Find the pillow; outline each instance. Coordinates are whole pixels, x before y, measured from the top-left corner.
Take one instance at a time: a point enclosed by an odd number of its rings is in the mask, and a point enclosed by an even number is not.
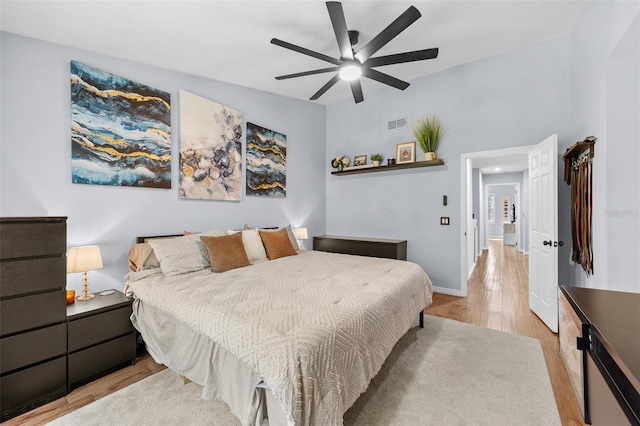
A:
[[[268,260],[267,255],[264,248],[262,240],[259,234],[257,229],[245,229],[241,231],[230,230],[226,233],[230,235],[238,232],[242,232],[242,237],[244,248],[246,252],[247,256],[252,264],[264,260]]]
[[[280,229],[284,229],[287,231],[288,237],[291,243],[294,248],[298,248],[299,246],[296,238],[295,237],[294,233],[291,228],[291,225],[289,225],[284,228],[259,228],[260,231],[269,232],[276,232],[282,230]],[[246,223],[245,225],[245,229],[250,229]]]
[[[267,255],[270,260],[293,255],[296,255],[297,253],[289,238],[286,228],[283,228],[277,231],[266,231],[260,230],[258,231],[266,250]]]
[[[131,247],[128,252],[129,272],[136,272],[159,267],[160,265],[151,246],[147,243],[138,243]]]
[[[209,265],[207,259],[203,254],[204,250],[197,234],[165,239],[149,239],[148,242],[153,249],[156,257],[159,261],[161,270],[165,275],[172,276],[198,271],[207,268]]]
[[[251,265],[243,244],[242,233],[235,233],[231,235],[219,236],[201,236],[200,238],[207,250],[209,257],[211,268],[215,272],[224,272],[233,269]]]

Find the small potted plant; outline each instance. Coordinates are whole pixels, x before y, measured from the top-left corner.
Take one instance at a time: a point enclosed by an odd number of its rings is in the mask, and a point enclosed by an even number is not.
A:
[[[445,130],[441,122],[437,116],[433,114],[420,118],[413,127],[412,130],[417,142],[424,154],[424,160],[426,161],[433,160],[437,158],[436,150],[440,141],[444,135]]]
[[[370,155],[370,159],[372,160],[374,168],[375,167],[379,167],[381,162],[383,158],[381,154],[377,153],[375,153]]]

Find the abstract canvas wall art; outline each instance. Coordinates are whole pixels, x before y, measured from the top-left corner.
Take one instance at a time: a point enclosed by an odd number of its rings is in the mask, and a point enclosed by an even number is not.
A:
[[[286,136],[282,134],[251,123],[247,123],[246,148],[247,175],[246,180],[246,195],[251,196],[262,196],[284,198],[286,194]]]
[[[140,187],[171,188],[171,145],[170,94],[88,66],[72,60],[70,65],[71,83],[71,105],[72,183]]]
[[[238,201],[241,195],[241,160],[242,115],[240,111],[185,91],[180,90],[180,197],[194,199],[225,200]]]

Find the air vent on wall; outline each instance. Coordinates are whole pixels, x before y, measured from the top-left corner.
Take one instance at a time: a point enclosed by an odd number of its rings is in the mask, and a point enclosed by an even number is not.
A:
[[[387,121],[387,130],[394,130],[402,128],[404,128],[407,126],[407,122],[406,117],[403,117],[399,118]]]

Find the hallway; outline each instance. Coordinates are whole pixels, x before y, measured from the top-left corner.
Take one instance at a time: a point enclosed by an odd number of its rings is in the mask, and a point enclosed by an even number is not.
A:
[[[583,425],[582,417],[562,361],[559,354],[558,339],[534,313],[529,310],[528,301],[528,256],[516,251],[515,246],[503,245],[501,239],[489,239],[489,250],[484,250],[468,283],[468,296],[465,298],[434,293],[432,304],[424,313],[469,323],[501,331],[540,339],[563,425]]]

